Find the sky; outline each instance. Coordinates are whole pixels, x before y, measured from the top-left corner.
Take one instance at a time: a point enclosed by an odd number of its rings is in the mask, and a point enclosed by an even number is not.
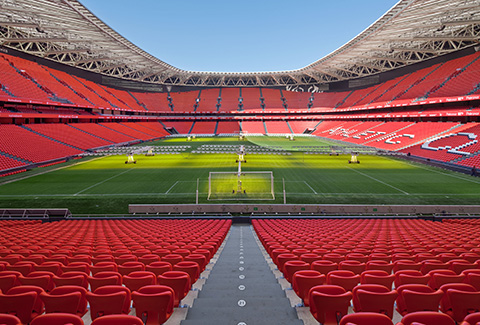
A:
[[[302,68],[324,57],[349,41],[373,23],[398,2],[397,0],[216,0],[81,0],[79,1],[104,22],[128,40],[153,56],[179,69],[195,71],[238,72],[257,72],[294,70]]]

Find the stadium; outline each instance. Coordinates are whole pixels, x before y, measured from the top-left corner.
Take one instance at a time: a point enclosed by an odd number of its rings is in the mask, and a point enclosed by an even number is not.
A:
[[[77,0],[5,0],[0,3],[0,324],[94,324],[359,324],[478,324],[480,320],[480,170],[480,5],[478,0],[401,0],[359,34],[329,54],[300,69],[264,72],[208,72],[184,70],[165,62],[132,43]]]

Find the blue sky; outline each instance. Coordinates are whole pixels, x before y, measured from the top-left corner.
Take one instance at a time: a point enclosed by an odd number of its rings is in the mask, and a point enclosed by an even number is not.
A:
[[[396,0],[263,0],[138,0],[80,0],[85,6],[106,23],[134,44],[163,61],[180,69],[198,71],[243,72],[292,70],[304,67],[327,55],[353,38],[379,18],[397,2]]]

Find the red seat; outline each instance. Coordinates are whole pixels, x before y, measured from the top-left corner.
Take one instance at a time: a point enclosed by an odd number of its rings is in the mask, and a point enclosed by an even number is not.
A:
[[[460,325],[478,325],[480,322],[480,312],[476,312],[478,313],[472,313],[466,316],[463,321]]]
[[[161,261],[157,261],[145,266],[146,267],[146,271],[152,272],[157,276],[164,273],[164,272],[171,271],[172,271],[172,266],[169,262]]]
[[[403,293],[404,290],[409,290],[414,292],[425,293],[431,293],[435,292],[432,288],[426,285],[422,284],[406,284],[396,288],[397,292],[398,292],[398,296],[396,301],[397,305],[396,309],[401,315],[405,315],[407,312],[407,307],[404,300]]]
[[[440,291],[441,289],[444,293],[444,295],[442,298],[440,302],[440,311],[444,313],[452,313],[452,306],[449,297],[446,293],[449,289],[454,289],[464,291],[473,292],[477,292],[475,288],[472,286],[468,284],[462,283],[461,284],[457,283],[449,283],[451,284],[446,284],[440,287]]]
[[[79,305],[82,298],[82,292],[69,292],[71,293],[60,294],[56,294],[52,295],[47,293],[41,293],[40,298],[45,305],[45,313],[64,313],[73,314],[77,315]]]
[[[88,287],[87,274],[83,272],[79,272],[71,271],[72,272],[67,272],[62,274],[59,276],[54,276],[53,279],[54,282],[57,287],[66,285],[81,286],[87,289]]]
[[[366,263],[366,270],[381,270],[386,272],[389,274],[391,274],[394,266],[393,264],[382,260],[371,260]]]
[[[143,321],[137,317],[132,315],[106,315],[101,317],[94,320],[91,324],[92,325],[144,325]]]
[[[334,325],[338,324],[342,317],[348,313],[348,309],[352,296],[352,292],[346,292],[344,288],[334,285],[321,285],[319,286],[312,287],[309,293],[310,311],[315,319],[322,324],[327,325]]]
[[[423,324],[428,325],[432,324],[433,325],[455,325],[455,321],[449,316],[445,314],[437,312],[425,311],[418,312],[410,313],[403,317],[401,322],[396,325],[418,325]]]
[[[473,286],[474,286],[477,291],[480,291],[480,273],[461,273],[465,275],[464,282]]]
[[[90,285],[90,291],[94,292],[96,289],[102,286],[111,285],[121,285],[122,283],[122,277],[118,272],[110,271],[103,271],[105,272],[100,272],[95,275],[96,276],[91,277],[87,277],[87,279]]]
[[[80,300],[77,308],[76,315],[82,317],[86,314],[87,310],[87,303],[86,296],[87,290],[84,288],[80,286],[76,286],[64,285],[66,286],[57,287],[53,289],[50,293],[51,296],[57,295],[61,295],[78,292],[81,294]]]
[[[473,292],[463,291],[455,289],[448,289],[446,293],[450,302],[452,309],[450,316],[459,324],[468,314],[480,312],[480,292]]]
[[[352,260],[344,260],[346,261],[342,261],[338,264],[339,270],[347,270],[351,271],[356,274],[361,274],[366,268],[366,264],[358,261]]]
[[[90,315],[92,320],[105,315],[121,314],[122,312],[127,295],[125,292],[119,292],[106,294],[102,294],[87,292],[86,297],[89,303],[90,307]]]
[[[191,286],[190,277],[187,272],[177,271],[169,271],[162,274],[157,277],[157,283],[160,285],[165,285],[171,287],[174,291],[175,295],[174,296],[174,306],[178,307],[181,300],[187,295],[189,291]]]
[[[400,270],[402,271],[398,271],[395,273],[395,277],[394,284],[395,282],[395,287],[398,287],[405,284],[423,284],[427,285],[429,282],[431,278],[431,276],[427,274],[428,275],[423,275],[420,271],[416,270]]]
[[[436,290],[440,288],[442,285],[450,283],[462,283],[465,277],[466,276],[462,274],[458,275],[452,270],[433,270],[435,271],[430,271],[429,274],[431,278],[428,284],[431,287]]]
[[[145,270],[145,266],[143,263],[139,262],[131,261],[129,261],[122,264],[123,265],[118,265],[118,271],[123,277],[123,275],[127,275],[132,272],[137,271],[143,271]]]
[[[125,292],[126,296],[122,311],[123,314],[127,314],[130,312],[131,300],[131,292],[127,287],[120,285],[107,285],[109,286],[104,286],[100,287],[95,290],[95,293],[102,295],[103,294],[108,294],[120,292]]]
[[[44,304],[42,300],[40,298],[40,294],[45,292],[42,288],[37,286],[31,285],[24,285],[20,286],[14,287],[7,291],[7,295],[11,295],[20,294],[28,292],[35,292],[37,295],[33,308],[33,313],[39,315],[43,313],[44,311]]]
[[[53,274],[58,276],[59,275],[62,273],[61,267],[63,264],[59,262],[45,262],[41,264],[34,266],[34,270],[37,271],[44,271],[53,273]]]
[[[284,268],[284,264],[288,261],[297,260],[298,258],[295,254],[289,253],[283,253],[279,255],[278,255],[276,260],[276,264],[278,268],[279,271],[283,273],[284,271],[283,266]]]
[[[317,271],[313,270],[302,270],[294,273],[292,280],[292,287],[296,294],[302,299],[304,306],[309,306],[309,292],[311,288],[315,286],[324,284],[326,276]]]
[[[82,318],[76,315],[65,313],[53,313],[49,314],[41,315],[33,319],[30,325],[66,325],[64,324],[73,325],[84,325]]]
[[[387,316],[383,314],[368,312],[360,312],[356,313],[343,316],[340,321],[339,325],[393,325],[392,320]]]
[[[361,307],[360,311],[367,312],[376,312],[384,314],[393,319],[393,310],[394,304],[398,294],[397,295],[396,289],[388,292],[379,292],[363,290],[361,287],[360,289],[356,290],[356,296]],[[384,286],[378,286],[384,288]]]
[[[420,271],[421,267],[422,267],[422,263],[418,263],[413,261],[407,260],[399,260],[392,263],[394,264],[393,271],[395,274],[397,271],[404,270],[415,270]]]
[[[108,262],[104,261],[106,262],[100,262],[90,267],[91,274],[94,276],[98,273],[100,272],[111,271],[116,272],[118,271],[118,267],[116,263],[112,262]]]
[[[286,262],[283,267],[284,268],[284,272],[283,273],[286,280],[291,283],[292,281],[292,276],[293,276],[295,272],[302,270],[309,270],[310,268],[310,264],[300,260],[292,260]]]
[[[148,325],[152,324],[162,324],[169,319],[173,312],[175,296],[173,289],[167,286],[160,285],[144,286],[137,292],[132,292],[132,297],[136,310],[136,315],[143,320],[143,323]]]
[[[357,291],[360,289],[367,291],[381,293],[386,293],[391,291],[392,290],[385,287],[385,286],[377,284],[361,284],[353,288],[352,292],[353,298],[352,297],[353,308],[355,312],[363,312],[362,307],[359,300],[358,301]]]
[[[152,285],[156,284],[156,276],[154,273],[147,271],[135,271],[128,274],[129,275],[124,275],[122,281],[125,286],[130,289],[131,292],[136,291],[140,288],[147,285]]]
[[[138,261],[144,264],[144,265],[148,265],[153,262],[160,261],[160,257],[158,255],[152,254],[145,254],[138,258]]]
[[[34,285],[40,287],[46,291],[51,291],[54,287],[55,285],[53,279],[54,275],[52,272],[46,271],[33,271],[27,276],[19,276],[18,279],[22,285]]]
[[[326,275],[331,271],[338,270],[338,264],[331,261],[322,260],[318,260],[311,263],[311,269],[319,272],[325,275]]]
[[[9,275],[0,275],[0,292],[6,292],[11,288],[18,284],[18,275],[11,274]]]
[[[352,291],[354,287],[360,283],[360,275],[355,274],[351,271],[345,270],[335,270],[337,271],[332,271],[327,274],[326,282],[327,284],[336,285],[343,287],[347,291]]]
[[[200,273],[204,271],[208,262],[205,256],[200,254],[191,254],[184,258],[184,261],[192,261],[197,263],[198,264],[199,264],[200,269]]]
[[[200,275],[200,268],[197,262],[191,261],[183,261],[176,263],[173,267],[173,271],[182,271],[187,273],[190,275],[191,283],[191,284],[195,283],[198,279]]]
[[[168,262],[173,266],[177,263],[183,261],[184,259],[185,258],[181,255],[177,254],[169,254],[164,256],[160,259],[163,261]]]
[[[405,312],[408,313],[420,311],[432,311],[437,312],[439,309],[439,304],[444,294],[443,291],[439,290],[430,292],[420,292],[412,290],[406,289],[402,291],[402,298],[404,302],[406,307]]]
[[[0,314],[0,324],[5,325],[22,325],[22,323],[20,319],[17,316],[8,314]]]
[[[449,264],[441,262],[442,261],[429,260],[427,260],[422,262],[422,266],[420,270],[422,273],[423,274],[428,274],[430,271],[443,269],[447,269],[449,268]]]
[[[385,286],[385,287],[390,289],[392,288],[392,284],[395,278],[394,274],[389,274],[385,271],[381,270],[369,270],[362,272],[360,276],[360,283],[363,284],[379,284]]]
[[[34,312],[34,305],[37,298],[37,293],[32,291],[33,292],[27,292],[16,294],[11,294],[7,295],[0,293],[0,313],[8,314],[12,314],[20,319],[21,323],[26,324],[31,323],[29,322],[39,314]]]

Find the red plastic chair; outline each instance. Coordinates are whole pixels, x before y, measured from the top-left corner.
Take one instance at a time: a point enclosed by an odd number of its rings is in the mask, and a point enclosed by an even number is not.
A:
[[[184,258],[184,261],[192,261],[197,263],[198,264],[199,264],[200,269],[200,273],[204,271],[208,263],[206,258],[204,255],[198,254],[191,254]]]
[[[322,260],[318,260],[311,263],[311,269],[319,272],[325,275],[326,275],[330,272],[336,270],[338,270],[338,264],[331,261]]]
[[[300,260],[291,260],[293,261],[288,261],[284,264],[283,269],[284,267],[284,271],[283,273],[286,280],[290,283],[292,282],[292,278],[295,272],[302,270],[309,270],[310,268],[310,264]]]
[[[34,306],[33,307],[33,313],[39,315],[43,313],[45,309],[44,308],[44,304],[42,300],[40,298],[40,294],[45,292],[41,287],[30,285],[21,285],[23,286],[19,286],[11,288],[6,294],[9,295],[13,295],[20,294],[28,292],[35,292],[37,295]]]
[[[277,256],[276,263],[277,266],[279,271],[283,273],[284,271],[284,264],[288,261],[298,260],[298,258],[295,254],[289,253],[284,253]]]
[[[38,316],[38,314],[34,312],[34,305],[37,298],[37,292],[25,292],[23,293],[15,294],[11,294],[7,295],[0,293],[0,313],[7,314],[12,314],[20,319],[22,324],[28,324],[34,318]]]
[[[448,263],[444,263],[440,261],[436,260],[427,260],[422,262],[422,266],[420,270],[424,275],[429,273],[431,271],[436,270],[447,269],[449,268],[449,264]]]
[[[81,292],[71,292],[69,293],[52,295],[47,293],[41,293],[40,298],[43,302],[45,306],[45,313],[60,313],[77,314],[79,305],[81,300],[82,296]]]
[[[83,320],[79,316],[67,313],[53,313],[49,314],[41,315],[33,319],[30,325],[66,325],[64,324],[73,325],[84,325]]]
[[[55,275],[61,275],[62,272],[61,267],[63,264],[59,262],[45,262],[41,264],[34,266],[34,270],[37,271],[44,271],[53,273]]]
[[[18,275],[11,274],[9,275],[0,275],[0,292],[6,292],[13,287],[19,284],[18,277]]]
[[[108,272],[118,272],[118,268],[117,264],[113,262],[109,262],[105,261],[106,262],[100,262],[90,267],[91,274],[94,276],[98,273],[107,271]]]
[[[374,312],[381,313],[386,315],[390,318],[393,318],[393,312],[394,304],[398,294],[397,295],[396,289],[388,292],[380,292],[368,291],[361,289],[356,290],[356,296],[361,307],[360,311],[367,312]],[[385,288],[383,285],[379,287]]]
[[[392,263],[394,264],[393,271],[395,274],[397,271],[404,270],[415,270],[420,271],[421,267],[422,267],[422,263],[417,263],[413,261],[407,260],[399,260]]]
[[[389,274],[391,274],[393,269],[394,264],[381,260],[371,260],[366,263],[366,270],[381,270],[386,272]]]
[[[472,292],[464,291],[453,289],[448,289],[446,293],[451,304],[452,310],[451,316],[458,324],[469,314],[473,313],[480,312],[480,292]]]
[[[177,254],[169,254],[164,256],[160,259],[163,261],[168,262],[173,266],[177,263],[183,261],[184,259],[185,258],[181,255]]]
[[[343,316],[340,321],[339,325],[393,325],[392,320],[387,316],[383,314],[368,312],[360,312],[356,313]]]
[[[48,292],[52,290],[55,286],[53,279],[54,275],[52,272],[44,271],[33,271],[27,276],[19,276],[18,279],[22,285],[32,285],[40,287],[46,291]]]
[[[190,275],[191,283],[191,284],[195,283],[198,279],[200,275],[200,267],[197,262],[189,261],[183,261],[176,263],[173,267],[173,271],[182,271],[187,273]]]
[[[132,272],[139,271],[145,271],[145,266],[143,263],[139,262],[131,261],[129,261],[122,264],[123,265],[118,265],[118,271],[123,277],[123,275],[127,275]]]
[[[422,324],[427,325],[455,325],[455,321],[449,316],[445,314],[437,312],[425,311],[418,312],[410,313],[403,317],[401,322],[396,325],[418,325]]]
[[[426,285],[430,282],[431,276],[427,274],[428,275],[423,275],[420,271],[416,270],[402,270],[395,273],[395,279],[394,281],[395,287],[399,287],[399,286],[407,284],[422,284]]]
[[[336,285],[322,285],[318,286],[312,287],[309,293],[310,311],[315,319],[323,325],[334,325],[338,324],[342,317],[348,313],[348,309],[352,296],[352,292],[346,292],[344,288]]]
[[[449,283],[451,284],[446,284],[440,287],[440,288],[444,293],[444,295],[440,302],[440,311],[444,313],[451,314],[452,314],[452,306],[449,297],[446,293],[448,290],[452,289],[461,290],[459,291],[477,292],[477,290],[472,286],[468,284],[462,283],[461,284],[457,283]]]
[[[476,263],[471,263],[467,261],[455,261],[455,260],[449,262],[449,269],[454,271],[457,275],[459,275],[465,270],[472,269],[476,269],[480,266]]]
[[[120,292],[108,294],[102,294],[87,292],[86,297],[90,305],[90,315],[92,320],[105,315],[120,314],[122,313],[123,308],[127,294],[124,292]]]
[[[137,317],[141,318],[144,324],[150,325],[151,324],[162,324],[169,319],[173,312],[175,296],[173,289],[167,286],[160,285],[144,286],[138,291],[132,293],[132,298],[135,305]]]
[[[452,270],[435,270],[428,273],[430,274],[431,278],[428,284],[431,287],[436,290],[440,288],[442,285],[450,283],[461,283],[465,280],[465,275],[462,274],[458,275]]]
[[[461,273],[465,275],[464,282],[465,283],[469,284],[475,287],[477,291],[480,291],[480,273]]]
[[[420,284],[406,284],[396,288],[398,295],[396,301],[397,306],[396,308],[398,312],[402,315],[403,315],[407,314],[407,308],[404,300],[403,293],[404,290],[409,290],[414,292],[425,293],[431,293],[435,292],[432,288],[426,285]],[[438,307],[437,305],[437,309],[438,311]]]
[[[302,270],[294,273],[292,280],[292,287],[296,294],[302,299],[304,306],[309,306],[309,292],[312,287],[324,284],[326,279],[326,276],[317,271],[311,270]]]
[[[356,274],[360,274],[365,271],[366,267],[366,264],[358,261],[352,260],[344,260],[346,261],[342,261],[338,264],[339,270],[347,270],[351,271]]]
[[[152,254],[146,254],[139,257],[138,256],[138,261],[144,264],[144,265],[148,265],[153,262],[160,261],[160,257],[158,255]]]
[[[57,287],[67,285],[80,286],[85,287],[83,288],[88,289],[88,282],[86,273],[82,272],[77,272],[71,271],[73,272],[68,272],[64,273],[59,276],[54,276],[53,279],[54,282]]]
[[[174,291],[175,295],[174,296],[174,307],[178,307],[181,300],[187,295],[189,291],[191,286],[190,277],[187,272],[177,271],[169,271],[162,274],[157,277],[157,283],[160,285],[165,285],[171,287]]]
[[[120,285],[111,285],[107,286],[103,286],[96,289],[94,293],[101,295],[106,294],[108,294],[120,292],[125,292],[126,296],[122,311],[123,314],[127,314],[130,312],[131,300],[131,292],[127,287]]]
[[[354,287],[360,283],[360,275],[355,274],[351,271],[345,270],[335,270],[337,271],[332,271],[327,274],[326,283],[332,285],[337,285],[343,287],[347,291],[352,291]]]
[[[22,325],[22,323],[20,319],[17,316],[8,314],[0,314],[0,324],[5,325]]]
[[[431,292],[420,292],[406,289],[402,291],[402,298],[405,304],[406,309],[406,313],[421,311],[431,311],[438,312],[439,308],[440,301],[444,295],[443,291],[439,290]]]
[[[129,275],[124,275],[122,281],[125,286],[130,289],[131,292],[136,291],[140,288],[147,285],[152,285],[156,284],[156,276],[154,273],[146,271],[135,271],[128,274]]]
[[[76,315],[82,317],[86,314],[87,310],[87,303],[86,296],[87,290],[84,288],[80,286],[76,286],[64,285],[66,286],[57,287],[53,289],[50,293],[51,296],[58,295],[63,295],[71,293],[79,292],[81,295],[79,303],[77,308]]]
[[[466,316],[463,321],[460,325],[478,325],[480,322],[480,312],[476,313],[472,313]]]
[[[153,273],[157,276],[164,273],[164,272],[171,271],[172,271],[172,266],[169,262],[161,261],[156,261],[158,262],[154,262],[146,266],[145,270]]]
[[[355,312],[363,312],[362,307],[359,300],[358,299],[357,292],[360,288],[361,289],[365,291],[381,293],[387,293],[391,291],[391,289],[389,289],[382,285],[376,284],[361,284],[353,288],[352,292],[353,298],[352,297],[353,308]]]
[[[90,285],[90,291],[94,292],[97,288],[108,285],[121,285],[122,283],[122,277],[118,272],[108,271],[103,271],[105,272],[100,272],[95,275],[96,276],[91,277],[87,277],[87,279]]]
[[[393,274],[389,274],[385,271],[381,270],[369,270],[362,272],[360,276],[360,283],[363,284],[379,284],[384,286],[389,289],[391,289],[395,277]]]
[[[135,316],[131,315],[106,315],[101,317],[94,320],[91,324],[92,325],[144,325],[143,321],[139,318]]]

